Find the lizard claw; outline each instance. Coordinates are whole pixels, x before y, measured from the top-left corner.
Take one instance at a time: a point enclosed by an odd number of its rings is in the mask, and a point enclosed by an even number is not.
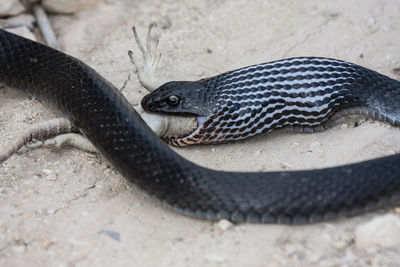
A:
[[[131,27],[134,35],[135,41],[143,57],[143,63],[141,64],[136,60],[132,51],[128,51],[128,54],[133,65],[134,65],[137,72],[140,83],[150,92],[154,91],[156,89],[164,83],[157,77],[156,72],[157,67],[159,62],[161,58],[161,54],[157,51],[159,40],[153,38],[151,33],[154,26],[152,22],[148,28],[148,29],[145,47],[142,43],[139,37],[135,26]]]

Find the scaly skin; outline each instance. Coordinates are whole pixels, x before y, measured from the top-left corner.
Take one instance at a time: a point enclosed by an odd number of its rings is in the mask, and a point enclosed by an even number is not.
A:
[[[141,188],[173,208],[182,212],[205,219],[215,219],[224,218],[237,222],[247,221],[265,223],[304,223],[357,214],[363,211],[390,206],[398,202],[400,198],[400,155],[395,155],[365,162],[332,168],[306,171],[258,173],[219,172],[200,167],[184,159],[174,152],[151,131],[123,96],[108,82],[88,66],[76,59],[48,47],[0,30],[0,82],[24,90],[53,105],[65,113],[122,175]]]

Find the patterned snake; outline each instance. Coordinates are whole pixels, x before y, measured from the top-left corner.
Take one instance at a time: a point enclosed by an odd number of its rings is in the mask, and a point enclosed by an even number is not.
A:
[[[173,82],[167,83],[143,98],[142,103],[143,108],[148,111],[176,114],[186,114],[198,116],[198,128],[189,135],[182,137],[167,137],[166,141],[174,145],[181,146],[203,143],[216,143],[239,140],[252,136],[272,131],[278,128],[289,127],[296,130],[309,132],[324,130],[324,126],[333,115],[339,113],[344,113],[348,115],[366,115],[389,123],[396,126],[400,126],[400,82],[378,73],[354,64],[333,59],[304,57],[302,58],[293,58],[246,67],[241,69],[221,74],[217,76],[193,82]]]
[[[257,173],[225,172],[206,169],[184,159],[173,151],[152,132],[118,90],[88,66],[76,59],[46,46],[0,30],[0,82],[24,90],[53,105],[63,112],[115,167],[123,175],[136,185],[174,209],[190,215],[206,219],[225,218],[235,222],[284,223],[305,223],[358,214],[363,212],[397,204],[400,198],[400,154],[348,165],[316,170]],[[313,127],[322,123],[335,111],[344,108],[355,107],[376,117],[398,125],[399,121],[400,83],[370,70],[346,62],[317,58],[298,58],[252,66],[196,82],[181,82],[169,83],[161,87],[159,91],[143,100],[144,107],[159,109],[175,107],[173,112],[194,114],[202,119],[198,131],[184,140],[188,141],[200,139],[210,143],[216,138],[228,140],[264,132],[286,125],[304,125]],[[222,132],[226,137],[219,137]]]

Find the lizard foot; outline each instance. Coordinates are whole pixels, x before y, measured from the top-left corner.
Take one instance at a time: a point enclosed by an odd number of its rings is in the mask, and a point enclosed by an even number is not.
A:
[[[145,87],[150,93],[166,82],[166,79],[161,79],[157,77],[156,72],[157,66],[161,58],[161,54],[157,50],[159,40],[152,38],[151,32],[155,24],[150,24],[148,30],[147,35],[146,46],[144,47],[140,39],[134,25],[132,29],[134,34],[136,44],[141,52],[143,57],[143,63],[142,65],[135,59],[132,51],[128,51],[128,54],[132,63],[137,71],[139,80],[143,87]]]

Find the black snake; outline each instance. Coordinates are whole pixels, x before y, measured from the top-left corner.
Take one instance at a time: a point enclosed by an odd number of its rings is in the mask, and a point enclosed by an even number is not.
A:
[[[125,177],[150,194],[173,208],[187,214],[206,219],[225,218],[235,222],[288,223],[304,223],[357,214],[384,206],[388,207],[400,201],[400,154],[349,165],[316,170],[257,173],[225,172],[206,169],[184,159],[173,151],[152,132],[119,91],[91,68],[75,58],[43,45],[0,30],[0,82],[10,86],[22,89],[53,105],[62,111],[98,149]],[[370,70],[347,63],[325,59],[302,58],[285,60],[247,68],[200,81],[174,83],[180,87],[194,88],[183,91],[187,94],[196,94],[203,98],[204,106],[188,105],[185,96],[168,97],[169,104],[177,107],[177,112],[205,115],[212,114],[209,119],[211,126],[219,113],[232,109],[233,113],[219,120],[226,120],[226,129],[230,128],[229,119],[241,116],[242,92],[247,94],[252,104],[248,104],[251,110],[260,110],[267,117],[260,125],[273,124],[273,120],[292,123],[301,123],[301,115],[307,117],[306,121],[312,126],[324,120],[324,116],[340,108],[342,102],[347,107],[353,107],[355,103],[366,105],[367,109],[375,111],[378,116],[397,124],[400,118],[397,105],[400,101],[400,83]],[[265,97],[279,104],[287,84],[290,88],[287,96],[300,110],[281,107],[277,104],[272,107],[274,115],[268,117],[268,107],[252,98],[258,92],[253,92],[256,82],[246,81],[258,75],[253,70],[261,72],[260,77],[267,82],[275,81],[265,77],[267,71],[271,71],[271,78],[280,82],[281,90],[270,90],[271,97]],[[317,68],[315,75],[322,75],[323,81],[308,81],[307,86],[311,91],[300,89],[299,94],[320,95],[317,85],[324,83],[324,91],[314,104],[300,101],[295,95],[295,88],[305,88],[307,67],[299,67],[295,76],[286,79],[278,74],[292,70],[294,64],[309,64],[310,69],[317,62],[327,62],[317,67],[326,68],[326,72]],[[211,98],[217,99],[217,84],[229,95],[214,103]],[[254,122],[250,119],[247,123],[261,122],[262,118],[255,116]],[[240,128],[247,119],[241,117],[242,124],[236,126]],[[168,91],[172,83],[162,86]],[[267,90],[262,89],[262,94],[268,95]],[[208,98],[207,92],[215,95]],[[326,114],[319,118],[319,112]],[[230,133],[237,135],[242,131]],[[227,105],[221,108],[225,100]],[[331,67],[337,71],[330,72]]]

